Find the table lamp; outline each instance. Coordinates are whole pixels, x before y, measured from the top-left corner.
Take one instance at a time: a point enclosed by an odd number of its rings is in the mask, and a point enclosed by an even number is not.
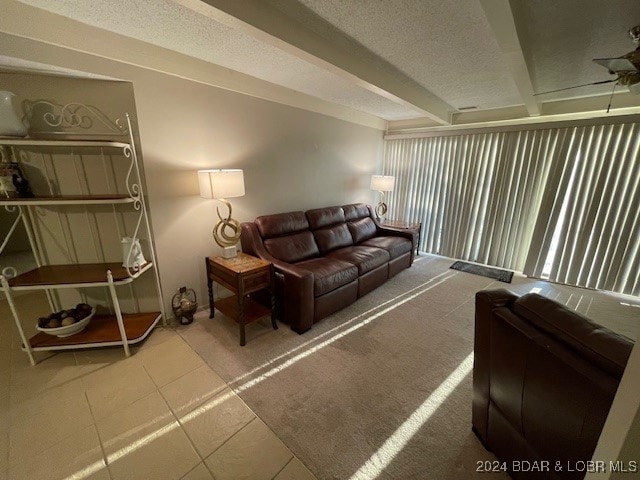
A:
[[[395,176],[373,175],[372,174],[370,188],[373,190],[378,191],[381,195],[380,202],[376,205],[375,210],[376,217],[379,221],[387,213],[387,206],[384,202],[384,193],[393,191],[395,184]]]
[[[232,207],[226,198],[239,197],[245,194],[243,170],[237,169],[213,169],[211,170],[199,170],[198,175],[200,194],[202,198],[217,199],[224,203],[228,209],[228,213],[225,218],[220,214],[219,207],[216,208],[219,219],[213,230],[213,235],[214,239],[219,246],[223,248],[223,258],[234,258],[237,254],[236,245],[241,235],[241,231],[239,222],[231,217],[232,213]]]

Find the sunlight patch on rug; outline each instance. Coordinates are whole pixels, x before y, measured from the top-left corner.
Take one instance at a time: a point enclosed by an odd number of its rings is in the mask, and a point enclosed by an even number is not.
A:
[[[66,480],[80,480],[88,478],[97,472],[104,469],[106,470],[107,466],[103,459],[102,459],[89,465],[83,469],[68,476],[63,479]]]
[[[471,371],[473,364],[473,351],[459,365],[410,416],[359,469],[349,480],[369,480],[377,478],[392,461],[405,447],[420,429],[424,425]]]
[[[233,389],[235,393],[240,393],[249,388],[284,370],[292,365],[357,330],[370,323],[376,319],[421,295],[433,288],[443,283],[455,275],[449,275],[439,281],[419,290],[415,293],[400,300],[374,314],[369,316],[362,321],[354,325],[326,340],[296,355],[288,360],[240,386]],[[407,293],[405,293],[392,300],[393,301],[401,297]],[[361,314],[353,319],[362,317],[365,314]],[[426,283],[429,283],[435,279],[433,279]]]
[[[304,349],[317,342],[319,339],[333,335],[338,331],[345,329],[347,326],[363,318],[367,320],[349,329],[348,333],[368,323],[372,320],[388,312],[449,279],[454,276],[449,272],[446,271],[421,284],[358,315],[323,333],[316,336],[310,340],[304,342],[292,349],[273,358],[261,365],[231,380],[228,385],[237,392],[244,390],[243,386],[235,388],[231,386],[239,383],[246,378],[251,376],[262,370],[272,367],[279,370],[278,362],[296,352]],[[322,342],[323,347],[345,335],[338,333],[336,338],[332,337],[328,340]],[[302,358],[313,352],[304,351],[300,356]],[[373,313],[391,304],[391,306],[376,314],[372,315]],[[311,346],[310,350],[317,351],[317,348]],[[438,281],[441,277],[446,277],[442,280]]]

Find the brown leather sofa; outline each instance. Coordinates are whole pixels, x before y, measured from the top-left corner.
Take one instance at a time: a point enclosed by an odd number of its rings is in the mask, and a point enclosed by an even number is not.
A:
[[[476,298],[472,418],[473,430],[486,448],[493,452],[514,479],[582,479],[586,472],[583,462],[590,461],[634,343],[595,323],[554,301],[533,293],[519,297],[505,290],[479,291]]]
[[[276,272],[276,315],[287,323],[299,334],[310,329],[314,323],[354,302],[412,264],[416,245],[413,234],[403,230],[382,227],[374,218],[371,207],[363,204],[352,204],[317,209],[260,216],[253,221],[242,224],[241,244],[244,252],[272,262]]]

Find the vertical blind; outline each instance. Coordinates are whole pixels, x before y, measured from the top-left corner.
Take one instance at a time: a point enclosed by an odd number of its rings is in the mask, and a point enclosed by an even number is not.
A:
[[[396,188],[390,195],[390,216],[423,222],[420,250],[429,252],[522,271],[534,226],[534,220],[540,205],[543,187],[548,173],[551,156],[560,135],[559,131],[533,130],[529,131],[489,133],[455,136],[391,140],[385,143],[384,174],[396,176]]]
[[[549,177],[524,272],[536,277],[546,277],[557,282],[636,295],[640,295],[640,131],[638,123],[618,125],[603,125],[575,128],[562,147],[562,153],[553,166],[553,174]]]
[[[422,222],[421,250],[428,252],[516,270],[534,276],[570,284],[638,294],[639,232],[639,197],[638,124],[626,124],[540,129],[386,140],[382,174],[396,176],[396,189],[389,194],[389,217]]]

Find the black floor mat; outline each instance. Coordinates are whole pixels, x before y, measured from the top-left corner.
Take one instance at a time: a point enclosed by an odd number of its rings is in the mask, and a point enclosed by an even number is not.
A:
[[[473,264],[461,261],[456,261],[450,268],[465,272],[483,276],[497,280],[506,283],[511,283],[514,272],[500,269],[492,267]]]

